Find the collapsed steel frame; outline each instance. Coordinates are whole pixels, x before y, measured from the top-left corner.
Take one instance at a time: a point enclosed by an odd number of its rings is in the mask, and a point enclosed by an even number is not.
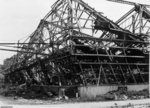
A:
[[[13,61],[9,68],[5,69],[6,73],[6,82],[14,84],[20,84],[24,83],[29,82],[33,84],[48,85],[83,85],[92,85],[115,84],[133,84],[148,83],[148,55],[145,48],[149,45],[148,41],[150,32],[150,12],[145,5],[137,4],[128,12],[118,20],[114,22],[102,15],[102,13],[95,10],[81,0],[58,0],[52,7],[51,11],[43,18],[35,31],[22,43],[18,43],[18,53],[5,62]],[[118,0],[107,0],[110,1],[118,2]],[[127,3],[132,5],[131,1]]]

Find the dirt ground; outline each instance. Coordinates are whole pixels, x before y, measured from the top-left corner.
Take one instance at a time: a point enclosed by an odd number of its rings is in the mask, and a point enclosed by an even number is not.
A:
[[[134,108],[150,108],[150,99],[131,100],[121,101],[108,101],[100,102],[102,101],[96,102],[87,102],[73,103],[65,102],[59,101],[58,103],[58,101],[54,103],[54,102],[47,100],[41,100],[33,99],[35,100],[27,99],[29,100],[18,98],[19,99],[15,99],[11,97],[4,97],[0,96],[0,102],[3,102],[2,106],[13,106],[13,108],[25,108],[29,107],[28,108],[32,107],[33,108],[33,107],[40,108],[101,108],[99,107],[104,108],[118,108],[116,107],[123,108],[133,108],[134,105]],[[0,105],[1,107],[1,103]]]
[[[96,102],[103,101],[99,99],[95,100],[84,99],[76,98],[70,98],[67,100],[64,99],[58,100],[55,99],[55,100],[51,98],[41,99],[27,99],[20,97],[12,96],[13,97],[8,96],[10,97],[7,97],[0,95],[0,101],[1,101],[5,104],[20,105],[53,105],[58,104],[56,105],[61,104],[70,104],[75,103],[90,102]]]

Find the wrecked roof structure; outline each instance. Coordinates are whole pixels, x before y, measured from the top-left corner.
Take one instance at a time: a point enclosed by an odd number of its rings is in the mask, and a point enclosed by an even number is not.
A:
[[[148,5],[136,4],[131,2],[115,0],[109,0],[107,1],[119,2],[128,4],[133,5],[133,8],[118,20],[119,21],[114,22],[97,11],[81,0],[58,0],[52,5],[52,9],[40,22],[36,30],[28,37],[24,43],[18,43],[18,47],[19,49],[17,55],[11,57],[9,61],[13,61],[8,68],[4,69],[7,72],[6,77],[6,81],[13,84],[22,84],[28,81],[30,81],[35,84],[50,85],[92,85],[115,84],[133,84],[148,83],[148,55],[146,49],[149,43],[148,41],[150,32],[150,12],[147,8]]]

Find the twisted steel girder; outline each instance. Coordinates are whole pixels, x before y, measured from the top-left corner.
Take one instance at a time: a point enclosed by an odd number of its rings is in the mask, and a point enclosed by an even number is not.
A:
[[[17,62],[10,65],[11,66],[4,71],[8,72],[7,76],[9,76],[10,82],[14,83],[25,82],[29,80],[33,83],[43,85],[71,85],[86,84],[84,85],[93,84],[116,84],[147,83],[148,81],[147,75],[148,73],[148,60],[147,62],[148,55],[143,53],[143,47],[146,47],[149,43],[144,40],[148,32],[142,31],[150,21],[147,19],[150,15],[148,10],[144,7],[141,9],[142,13],[134,8],[122,17],[116,22],[114,22],[109,19],[105,17],[100,13],[95,10],[81,0],[59,0],[52,6],[52,10],[42,19],[37,28],[30,36],[25,42],[29,44],[25,45],[21,43],[17,46],[21,48],[17,54]],[[131,14],[137,16],[128,28],[128,24],[125,28],[121,26]],[[17,81],[18,77],[13,77],[12,79],[12,74],[16,76],[18,72],[23,72],[23,81],[18,80]],[[138,30],[139,31],[137,34],[136,26],[139,22],[142,29]],[[137,20],[139,13],[141,16],[141,21]],[[146,21],[144,25],[142,24],[143,17]],[[129,29],[132,25],[133,30]]]

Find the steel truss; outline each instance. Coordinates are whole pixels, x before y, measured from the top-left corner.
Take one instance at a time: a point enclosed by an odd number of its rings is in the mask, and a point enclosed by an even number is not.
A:
[[[52,10],[42,19],[37,28],[24,43],[18,43],[18,54],[10,58],[13,62],[10,67],[4,70],[7,72],[6,77],[6,81],[10,82],[14,84],[20,84],[31,81],[33,84],[52,85],[77,85],[81,84],[86,85],[92,85],[115,84],[133,84],[148,83],[148,54],[146,54],[144,49],[148,46],[148,37],[150,30],[150,10],[149,12],[145,6],[139,5],[141,7],[136,7],[136,6],[127,13],[117,21],[115,23],[95,10],[81,0],[59,0],[52,6]],[[128,22],[128,24],[124,23]]]

